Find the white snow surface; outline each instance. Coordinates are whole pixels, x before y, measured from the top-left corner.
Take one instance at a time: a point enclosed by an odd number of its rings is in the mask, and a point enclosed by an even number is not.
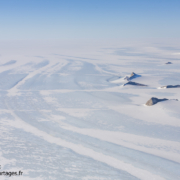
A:
[[[180,84],[180,55],[177,51],[180,47],[179,43],[159,43],[139,44],[127,42],[80,43],[46,42],[1,42],[0,47],[0,136],[0,172],[6,172],[23,171],[22,176],[15,176],[9,177],[0,175],[0,179],[8,179],[65,180],[170,180],[180,180],[180,93],[179,88],[159,89],[163,86]],[[121,86],[126,82],[125,78],[133,72],[139,75],[131,81],[148,85],[144,87],[131,85]],[[152,97],[171,99],[152,106],[143,106]],[[174,62],[170,65],[164,65],[168,61]]]

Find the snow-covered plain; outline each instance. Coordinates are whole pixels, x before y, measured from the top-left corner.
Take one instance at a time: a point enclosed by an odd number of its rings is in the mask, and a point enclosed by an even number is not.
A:
[[[167,85],[180,85],[180,45],[176,43],[148,43],[132,43],[128,42],[106,43],[81,43],[45,42],[41,43],[27,42],[1,42],[0,47],[0,136],[0,159],[1,171],[23,171],[23,176],[14,176],[10,179],[65,180],[171,180],[180,180],[180,102],[173,99],[180,99],[180,88],[160,89],[158,88]],[[147,87],[129,85],[123,86],[127,81],[125,77],[130,75],[133,71],[139,75],[131,81],[147,85]],[[149,107],[144,105],[152,97],[171,99]],[[10,177],[0,176],[0,179],[9,179]],[[166,64],[169,60],[173,64]]]

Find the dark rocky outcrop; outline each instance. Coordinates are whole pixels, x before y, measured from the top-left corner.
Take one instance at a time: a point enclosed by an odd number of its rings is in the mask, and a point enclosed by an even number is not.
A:
[[[148,86],[143,84],[142,84],[130,81],[133,79],[137,77],[139,77],[141,76],[135,73],[133,71],[130,76],[127,76],[123,79],[129,81],[122,86],[129,85],[142,86]]]
[[[141,76],[137,74],[133,72],[132,72],[129,79],[131,80],[132,79],[138,77],[139,77]]]
[[[133,71],[129,77],[127,76],[123,79],[129,81],[133,79],[133,78],[140,77],[140,75],[138,75],[135,73]]]
[[[126,86],[124,85],[129,85],[142,86],[148,86],[143,84],[142,84],[130,81],[127,83],[123,85]]]
[[[163,86],[160,88],[180,88],[180,85],[168,85],[167,86]]]
[[[130,76],[130,78],[137,76],[136,75],[133,71]]]
[[[159,99],[155,97],[152,97],[151,99],[146,102],[147,107],[148,106],[151,106],[159,102],[169,100],[165,98],[161,99]]]
[[[166,62],[168,63],[164,63],[167,64],[172,64],[172,62]]]

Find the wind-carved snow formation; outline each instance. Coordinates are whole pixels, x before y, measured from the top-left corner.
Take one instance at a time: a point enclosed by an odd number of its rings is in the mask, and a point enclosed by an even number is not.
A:
[[[93,180],[97,179],[110,180],[180,180],[180,102],[172,99],[180,99],[180,91],[176,88],[156,89],[170,83],[175,87],[180,81],[180,62],[175,60],[171,66],[162,65],[167,61],[167,57],[172,60],[172,52],[160,47],[153,47],[157,56],[151,56],[154,52],[144,46],[132,47],[132,57],[130,51],[126,58],[124,54],[116,53],[117,49],[109,48],[101,48],[94,46],[87,48],[77,46],[75,50],[70,48],[64,49],[59,48],[51,49],[37,49],[33,51],[23,49],[18,55],[10,52],[6,54],[1,53],[0,74],[0,132],[1,136],[0,147],[1,152],[0,159],[1,171],[23,171],[22,177],[10,177],[14,179],[40,179]],[[143,105],[151,96],[160,99],[167,98],[168,100],[157,103],[153,106],[147,107]],[[136,51],[148,56],[134,56]],[[131,71],[138,72],[127,76]],[[126,47],[119,45],[125,52]],[[0,177],[2,179],[6,179],[5,175]]]

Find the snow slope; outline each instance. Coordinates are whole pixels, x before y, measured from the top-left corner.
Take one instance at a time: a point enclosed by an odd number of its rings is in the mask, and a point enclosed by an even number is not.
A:
[[[1,171],[22,171],[24,175],[11,177],[11,179],[37,179],[98,180],[180,180],[180,102],[173,99],[180,99],[180,92],[178,88],[158,89],[158,87],[170,84],[178,84],[180,80],[180,57],[177,51],[178,45],[168,51],[164,44],[160,46],[139,44],[132,44],[130,49],[127,44],[113,43],[106,45],[98,43],[73,45],[54,42],[50,45],[38,44],[34,45],[30,43],[20,44],[1,44],[0,69],[0,153],[0,159]],[[124,77],[129,76],[133,71],[139,75],[132,81],[148,85],[147,87],[133,86],[134,85],[121,86],[127,82]],[[152,97],[172,99],[150,107],[143,105]],[[168,57],[173,64],[166,65]],[[10,179],[5,176],[0,176],[0,179]]]

